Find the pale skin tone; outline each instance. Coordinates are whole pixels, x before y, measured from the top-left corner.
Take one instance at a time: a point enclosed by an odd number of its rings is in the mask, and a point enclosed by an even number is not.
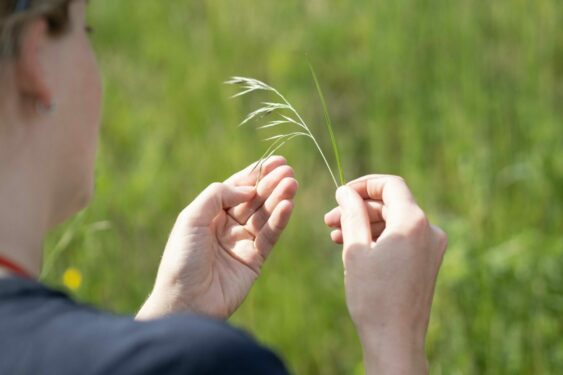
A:
[[[28,23],[22,35],[20,52],[16,58],[1,62],[0,97],[0,255],[7,257],[37,277],[41,268],[42,243],[46,232],[87,205],[92,196],[94,163],[100,122],[101,85],[97,67],[85,29],[86,1],[76,0],[71,5],[71,29],[63,36],[54,38],[48,33],[46,20],[39,18]],[[446,238],[442,231],[430,225],[403,180],[397,177],[372,175],[352,182],[337,191],[338,206],[325,216],[325,223],[334,229],[330,236],[337,244],[342,242],[347,304],[362,343],[367,372],[392,374],[425,373],[427,367],[424,352],[424,343],[436,277],[446,245]],[[220,183],[213,183],[180,212],[165,248],[154,288],[137,315],[138,320],[154,319],[174,313],[194,312],[222,319],[228,318],[243,302],[251,287],[261,272],[261,268],[289,221],[298,185],[291,168],[282,157],[273,157],[265,165],[260,182],[251,166]],[[56,103],[56,110],[49,114],[36,110],[37,105],[46,107]],[[0,268],[0,277],[7,277],[11,271]]]
[[[297,190],[297,183],[293,176],[293,171],[281,157],[274,157],[265,164],[263,177],[256,186],[257,171],[250,173],[253,165],[231,177],[222,184],[216,183],[211,185],[180,214],[166,246],[154,290],[137,317],[143,319],[149,319],[179,311],[192,311],[224,319],[229,317],[241,304],[260,272],[262,265],[287,224],[293,208],[292,200]]]
[[[343,243],[343,261],[345,272],[345,286],[348,309],[357,329],[363,347],[366,372],[370,374],[427,374],[427,367],[424,346],[436,278],[447,244],[447,238],[442,230],[430,224],[423,211],[417,204],[403,179],[395,176],[373,175],[360,178],[339,189],[336,196],[339,206],[325,215],[325,224],[336,229],[330,235],[336,243]]]

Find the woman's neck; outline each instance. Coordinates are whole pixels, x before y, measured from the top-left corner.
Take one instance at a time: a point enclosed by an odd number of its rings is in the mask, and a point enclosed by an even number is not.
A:
[[[27,232],[24,230],[34,226],[27,223],[18,222],[16,218],[7,221],[5,217],[0,217],[0,256],[7,259],[24,270],[32,277],[38,278],[41,271],[42,257],[42,246],[43,236],[32,231]],[[7,271],[4,267],[0,267],[0,274]]]
[[[47,229],[49,208],[45,194],[45,184],[40,183],[37,175],[26,169],[25,164],[16,163],[0,166],[0,254],[25,270],[34,277],[38,277],[41,269],[43,239]],[[8,159],[0,158],[4,162]]]

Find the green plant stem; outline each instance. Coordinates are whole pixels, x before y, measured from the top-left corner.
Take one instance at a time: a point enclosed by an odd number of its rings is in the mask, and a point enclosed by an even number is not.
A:
[[[343,170],[339,151],[333,129],[332,124],[324,96],[314,69],[311,63],[309,61],[308,64],[311,72],[319,95],[323,109],[326,124],[330,135],[331,141],[337,164],[341,185],[345,185],[346,182],[343,174]]]
[[[302,118],[289,102],[279,91],[272,87],[269,88],[284,101],[288,105],[290,110],[295,114],[302,125],[309,133],[314,143],[321,155],[329,171],[334,183],[337,189],[339,186],[337,180],[329,163],[322,150],[322,149],[303,119]]]

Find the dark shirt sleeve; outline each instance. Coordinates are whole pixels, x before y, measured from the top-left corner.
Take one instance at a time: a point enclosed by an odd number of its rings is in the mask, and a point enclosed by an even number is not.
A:
[[[104,374],[116,373],[121,374],[242,374],[250,375],[259,374],[287,374],[282,362],[270,351],[260,346],[246,334],[223,323],[193,316],[177,316],[146,323],[136,323],[140,326],[130,329],[125,329],[118,340],[110,344],[111,350],[104,350],[104,358],[97,366],[95,373]]]
[[[145,322],[136,322],[133,318],[106,313],[76,303],[63,294],[30,283],[18,288],[0,288],[0,370],[0,374],[217,374],[270,374],[274,375],[288,374],[283,364],[273,352],[257,344],[249,335],[222,322],[194,315],[179,315],[163,319]]]

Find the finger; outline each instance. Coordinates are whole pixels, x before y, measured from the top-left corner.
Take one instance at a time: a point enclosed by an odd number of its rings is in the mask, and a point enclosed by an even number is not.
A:
[[[337,189],[336,198],[342,212],[341,219],[341,223],[345,249],[355,245],[363,245],[368,246],[371,242],[371,237],[370,224],[366,206],[360,195],[354,190],[346,185]]]
[[[347,184],[358,192],[364,199],[382,200],[386,205],[405,201],[413,202],[414,200],[413,196],[405,181],[400,176],[378,175],[372,175],[368,176],[365,176]]]
[[[237,186],[244,186],[242,185],[252,186],[256,185],[256,182],[259,175],[263,178],[276,168],[287,164],[286,159],[281,156],[273,156],[263,163],[261,174],[257,165],[260,162],[255,162],[250,165],[241,171],[228,178],[224,183]]]
[[[271,250],[278,240],[281,234],[288,224],[293,208],[293,201],[285,200],[278,204],[267,222],[262,228],[256,237],[255,242],[255,246],[259,253],[265,258],[267,257]]]
[[[380,222],[376,223],[372,223],[370,226],[372,238],[372,241],[376,242],[383,232],[385,228],[385,223],[383,222]],[[337,244],[342,244],[343,242],[343,237],[342,230],[340,229],[336,229],[332,231],[331,232],[331,240]]]
[[[277,185],[271,195],[266,200],[262,206],[248,219],[246,229],[253,234],[257,234],[266,223],[271,216],[278,204],[285,200],[293,200],[298,189],[298,183],[293,177],[286,177]]]
[[[379,222],[384,220],[384,215],[383,211],[385,206],[379,201],[369,200],[365,200],[365,202],[368,212],[370,223]],[[324,218],[326,225],[330,227],[338,228],[342,225],[340,223],[341,219],[341,211],[340,207],[336,207],[326,214]]]
[[[343,238],[342,231],[339,229],[335,229],[337,230],[333,230],[330,235],[333,242],[334,242],[337,244],[342,245],[343,243]]]
[[[386,214],[385,219],[390,226],[399,226],[406,222],[409,222],[413,216],[412,213],[414,209],[419,209],[410,190],[403,179],[397,176],[373,175],[361,178],[349,184],[349,186],[365,199],[381,200],[386,208],[385,209]]]
[[[348,181],[347,184],[347,185],[351,185],[356,183],[366,181],[372,179],[379,178],[394,177],[398,177],[394,175],[384,174],[368,174],[370,175],[365,175],[357,178],[353,180]]]
[[[255,188],[247,186],[236,187],[221,183],[214,183],[209,186],[185,209],[181,215],[185,216],[190,225],[197,226],[208,226],[212,221],[221,211],[251,200],[256,193]]]
[[[255,198],[229,210],[229,215],[239,223],[242,225],[246,224],[251,215],[255,213],[264,203],[283,179],[288,177],[293,178],[294,172],[292,168],[286,165],[282,165],[277,167],[262,179],[257,185]]]

